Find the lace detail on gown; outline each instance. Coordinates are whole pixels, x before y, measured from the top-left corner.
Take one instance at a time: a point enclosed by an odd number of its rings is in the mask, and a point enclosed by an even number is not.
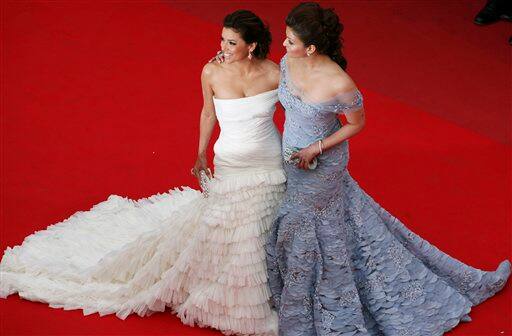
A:
[[[481,271],[454,259],[412,232],[365,193],[347,171],[349,143],[345,141],[319,156],[317,169],[310,171],[299,170],[295,165],[286,164],[287,189],[266,246],[270,288],[275,306],[278,310],[280,335],[301,336],[330,335],[378,335],[395,336],[399,335],[432,336],[441,335],[458,324],[462,320],[468,320],[471,307],[492,296],[503,287],[510,273],[510,262],[504,261],[495,272]],[[286,119],[283,146],[303,147],[328,135],[341,127],[336,114],[344,111],[362,108],[362,100],[355,93],[342,107],[330,104],[308,104],[292,94],[288,89],[285,58],[282,59],[279,97],[286,111]]]

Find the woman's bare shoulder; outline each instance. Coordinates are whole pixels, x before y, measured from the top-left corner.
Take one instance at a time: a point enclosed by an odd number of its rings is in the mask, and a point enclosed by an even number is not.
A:
[[[267,68],[271,70],[275,70],[279,71],[279,65],[273,61],[268,59],[265,59],[264,61],[263,59],[263,63]]]
[[[221,69],[221,64],[220,64],[217,62],[209,62],[204,65],[202,71],[202,76],[210,77],[218,73]]]
[[[262,65],[263,69],[267,76],[277,83],[279,82],[280,73],[280,69],[279,65],[272,61],[267,59],[266,59],[262,61]]]
[[[337,64],[333,62],[334,63],[327,67],[323,73],[324,80],[321,82],[324,82],[326,86],[330,88],[330,90],[338,94],[353,91],[357,89],[356,85],[352,78]]]

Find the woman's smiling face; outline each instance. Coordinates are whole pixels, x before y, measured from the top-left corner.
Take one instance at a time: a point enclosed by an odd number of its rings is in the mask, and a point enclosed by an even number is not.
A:
[[[232,29],[223,27],[222,31],[221,40],[220,46],[224,56],[224,62],[229,63],[236,62],[248,57],[249,53],[255,47],[251,44],[247,44],[242,38],[239,33]]]

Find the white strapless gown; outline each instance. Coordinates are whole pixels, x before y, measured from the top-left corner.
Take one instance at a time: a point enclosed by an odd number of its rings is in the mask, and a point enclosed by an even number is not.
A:
[[[278,98],[276,89],[251,97],[236,99],[213,99],[222,132],[215,145],[215,178],[210,181],[209,197],[205,198],[199,191],[188,188],[174,190],[136,201],[113,195],[87,212],[78,212],[66,220],[28,236],[21,245],[6,250],[0,264],[0,296],[5,297],[16,292],[27,300],[47,302],[53,307],[68,309],[83,309],[84,313],[114,314],[123,319],[133,313],[145,315],[171,307],[186,324],[214,327],[226,334],[261,335],[277,334],[277,318],[269,303],[264,246],[269,228],[284,191],[285,176],[281,166],[281,145],[280,136],[273,122],[273,115]]]

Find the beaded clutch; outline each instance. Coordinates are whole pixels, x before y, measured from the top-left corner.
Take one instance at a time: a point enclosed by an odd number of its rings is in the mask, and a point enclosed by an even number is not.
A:
[[[291,160],[291,156],[295,153],[301,150],[301,148],[295,147],[287,147],[283,149],[283,158],[286,163],[295,165],[300,161],[296,158]],[[309,163],[308,169],[312,170],[316,168],[318,164],[318,161],[316,157]]]
[[[200,181],[199,181],[204,197],[208,197],[209,193],[209,182],[210,180],[208,176],[204,170],[202,170],[199,172],[200,176]]]

